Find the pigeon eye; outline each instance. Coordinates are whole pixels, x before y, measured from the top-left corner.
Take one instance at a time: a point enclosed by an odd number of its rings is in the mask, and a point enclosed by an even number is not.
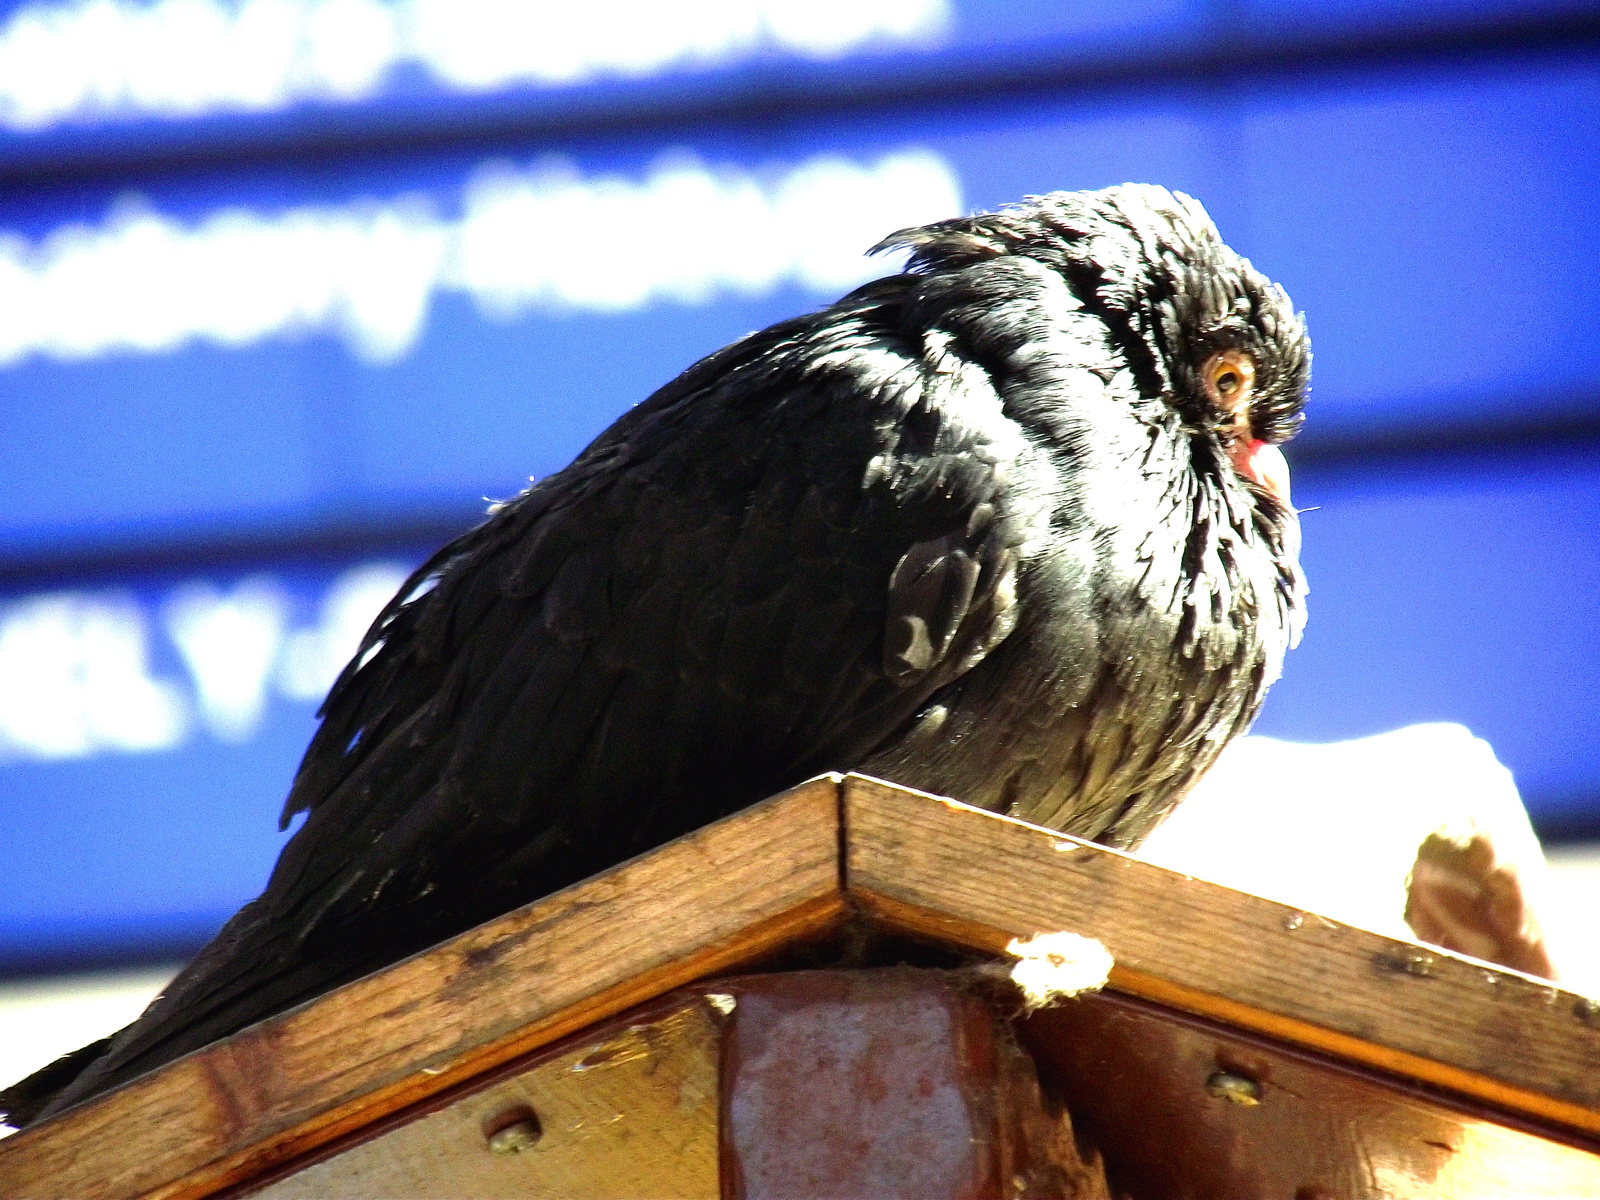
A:
[[[1212,355],[1207,361],[1202,372],[1202,380],[1207,396],[1215,410],[1234,424],[1247,424],[1249,420],[1249,406],[1252,399],[1255,379],[1255,364],[1249,355],[1240,350],[1225,350]]]

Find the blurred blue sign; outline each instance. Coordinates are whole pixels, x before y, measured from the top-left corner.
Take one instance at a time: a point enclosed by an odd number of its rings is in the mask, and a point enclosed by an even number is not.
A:
[[[1535,820],[1552,827],[1593,828],[1600,791],[1600,706],[1593,701],[1600,668],[1600,454],[1594,445],[1580,449],[1517,449],[1413,463],[1388,458],[1356,469],[1299,471],[1293,498],[1302,507],[1303,562],[1310,584],[1307,632],[1269,696],[1256,732],[1291,740],[1317,742],[1366,736],[1425,721],[1456,721],[1486,740],[1510,769]]]
[[[339,564],[267,563],[247,572],[131,577],[78,588],[12,595],[0,601],[0,919],[0,971],[54,960],[186,952],[262,886],[282,840],[275,817],[314,724],[313,713],[376,614],[415,565],[416,554]]]
[[[1593,412],[1600,378],[1600,172],[1600,63],[1593,57],[1552,72],[1523,66],[1375,88],[1370,80],[1239,94],[1223,105],[1183,99],[847,124],[759,138],[710,130],[664,149],[654,142],[579,143],[544,155],[419,155],[314,173],[241,171],[148,180],[137,189],[73,187],[0,201],[0,543],[11,558],[41,548],[183,538],[215,523],[301,529],[343,517],[501,497],[567,462],[601,427],[705,352],[893,267],[861,253],[888,230],[1050,189],[1157,179],[1205,199],[1231,242],[1284,284],[1310,315],[1316,358],[1308,439],[1383,437],[1407,428]]]
[[[231,139],[249,131],[436,121],[443,116],[481,120],[498,113],[586,115],[783,86],[834,87],[884,76],[1014,65],[1040,55],[1081,60],[1136,45],[1143,53],[1204,31],[1212,17],[1205,0],[1137,0],[1112,6],[1077,0],[1048,5],[1017,5],[998,0],[778,0],[556,5],[490,0],[26,0],[0,6],[0,161],[25,161],[42,146],[67,152],[133,144],[175,144],[162,130],[184,127],[184,138]]]
[[[1148,180],[1198,195],[1231,243],[1286,286],[1311,323],[1315,387],[1297,484],[1312,591],[1309,632],[1270,699],[1260,731],[1301,741],[1351,737],[1424,720],[1458,720],[1491,741],[1543,819],[1566,822],[1599,799],[1600,458],[1591,448],[1419,460],[1360,457],[1364,449],[1463,430],[1600,420],[1600,54],[1569,53],[1247,78],[1220,87],[1154,78],[1110,96],[957,103],[793,121],[733,119],[630,132],[625,118],[664,98],[833,85],[1196,47],[1223,31],[1339,30],[1559,13],[1571,7],[1454,0],[1031,5],[989,0],[879,0],[557,9],[484,0],[36,0],[0,6],[0,164],[21,181],[0,194],[0,561],[13,585],[0,600],[0,966],[189,948],[260,887],[281,839],[272,825],[324,690],[378,606],[426,550],[408,530],[453,527],[567,461],[606,424],[706,352],[895,267],[862,253],[889,230],[1052,190]],[[364,122],[480,118],[497,105],[609,118],[608,129],[529,143],[501,130],[473,140],[252,159],[251,128],[355,130]],[[96,173],[94,147],[151,148],[234,144],[209,167],[139,164]],[[260,555],[251,545],[303,546],[352,523],[369,531],[361,549]],[[80,161],[74,171],[27,177],[42,150]]]
[[[1075,0],[1029,5],[1002,0],[728,0],[564,6],[501,0],[0,0],[0,165],[13,168],[228,147],[277,145],[326,134],[407,136],[497,122],[635,120],[641,114],[737,106],[779,94],[797,105],[864,89],[890,100],[899,87],[954,87],[995,74],[1048,78],[1075,71],[1190,62],[1205,70],[1248,71],[1259,55],[1300,54],[1313,62],[1355,39],[1374,45],[1451,30],[1491,38],[1500,30],[1594,13],[1594,0],[1210,0]]]

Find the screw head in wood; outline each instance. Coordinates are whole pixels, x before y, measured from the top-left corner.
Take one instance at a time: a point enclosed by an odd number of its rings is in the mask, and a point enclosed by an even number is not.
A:
[[[536,1114],[526,1108],[519,1108],[503,1114],[492,1124],[491,1130],[486,1133],[486,1143],[489,1150],[498,1155],[507,1155],[519,1153],[535,1145],[542,1137],[542,1128]]]
[[[1206,1089],[1211,1096],[1227,1100],[1232,1103],[1244,1106],[1256,1106],[1261,1102],[1262,1092],[1260,1084],[1250,1077],[1230,1071],[1219,1070],[1210,1075],[1206,1081]]]
[[[1574,1014],[1583,1024],[1596,1028],[1600,1028],[1600,1002],[1588,997],[1579,997],[1574,1004]]]

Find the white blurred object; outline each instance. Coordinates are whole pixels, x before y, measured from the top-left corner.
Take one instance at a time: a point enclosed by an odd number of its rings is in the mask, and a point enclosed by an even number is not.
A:
[[[953,23],[950,0],[682,0],[670,5],[637,0],[574,6],[511,0],[43,0],[13,8],[0,25],[0,126],[31,132],[70,122],[185,117],[219,113],[280,111],[308,101],[353,102],[384,94],[398,69],[419,67],[445,90],[473,93],[520,85],[559,87],[600,79],[648,77],[670,69],[727,66],[777,55],[826,60],[863,50],[938,44]]]
[[[1600,910],[1600,844],[1589,843],[1554,847],[1547,854],[1549,874],[1545,908],[1540,912],[1560,970],[1564,988],[1600,998],[1600,925],[1594,917]]]
[[[704,162],[686,150],[667,150],[639,175],[584,174],[561,156],[548,156],[523,169],[498,159],[481,165],[459,196],[460,218],[439,215],[458,200],[426,192],[264,212],[225,206],[193,219],[159,211],[137,195],[123,196],[98,223],[69,222],[35,240],[0,229],[0,367],[40,354],[67,362],[113,354],[165,354],[203,340],[234,350],[276,336],[334,335],[362,362],[382,365],[406,356],[423,336],[436,297],[465,293],[490,320],[511,320],[525,311],[620,313],[662,302],[700,305],[724,294],[761,295],[789,282],[827,296],[898,270],[904,254],[867,255],[885,232],[955,216],[964,210],[960,180],[949,163],[927,148],[907,146],[865,162],[822,153],[786,166]],[[607,238],[559,236],[552,230],[620,230]]]
[[[1512,778],[1488,744],[1457,724],[1422,724],[1363,739],[1311,746],[1252,736],[1232,743],[1187,799],[1138,851],[1147,861],[1393,937],[1417,940],[1406,922],[1407,882],[1423,840],[1439,830],[1457,838],[1482,833],[1493,846],[1499,862],[1515,867],[1529,909],[1537,915],[1568,987],[1593,979],[1592,957],[1570,944],[1570,922],[1554,903],[1549,870]]]
[[[19,1080],[64,1054],[116,1031],[135,1019],[176,973],[176,966],[129,971],[113,971],[52,978],[0,985],[0,1088]],[[0,1122],[0,1137],[9,1129]]]
[[[0,759],[27,758],[48,761],[82,757],[102,751],[149,752],[169,749],[181,743],[189,731],[190,713],[185,697],[172,683],[150,674],[150,626],[133,596],[116,593],[61,592],[27,596],[0,607],[0,679],[8,682],[0,691]]]

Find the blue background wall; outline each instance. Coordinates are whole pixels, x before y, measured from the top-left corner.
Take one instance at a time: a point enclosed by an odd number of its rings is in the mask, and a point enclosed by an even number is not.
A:
[[[424,0],[213,4],[211,25],[168,25],[176,6],[0,5],[0,973],[186,952],[262,884],[281,839],[273,823],[324,687],[378,601],[423,554],[534,476],[557,469],[610,420],[693,360],[752,328],[825,301],[878,269],[858,253],[889,228],[1055,189],[1154,181],[1200,196],[1232,244],[1282,283],[1308,315],[1316,354],[1310,422],[1291,450],[1312,590],[1312,618],[1257,731],[1307,741],[1358,736],[1421,720],[1460,720],[1495,745],[1547,833],[1600,831],[1600,147],[1600,10],[1585,4],[1328,2],[1009,5],[998,0],[860,0],[842,7],[753,5],[737,28],[695,7],[641,41],[618,32],[651,8],[603,7],[517,35],[458,20],[445,45]],[[276,12],[283,53],[263,67],[233,34]],[[658,221],[635,235],[607,223],[620,205]]]

